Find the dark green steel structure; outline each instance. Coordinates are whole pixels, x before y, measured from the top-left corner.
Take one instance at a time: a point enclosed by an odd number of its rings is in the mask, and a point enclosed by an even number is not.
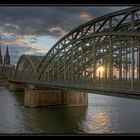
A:
[[[14,74],[11,79],[19,81],[26,81],[34,83],[38,83],[47,84],[60,87],[75,88],[75,87],[80,89],[82,88],[91,89],[98,88],[127,89],[133,89],[140,90],[140,6],[136,7],[133,7],[112,13],[99,17],[88,22],[82,25],[71,31],[63,37],[47,52],[46,56],[42,57],[34,56],[21,56],[17,64],[16,72]]]

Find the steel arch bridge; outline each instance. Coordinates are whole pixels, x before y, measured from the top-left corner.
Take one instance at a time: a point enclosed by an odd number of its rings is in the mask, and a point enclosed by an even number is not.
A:
[[[39,65],[43,58],[43,56],[39,56],[27,55],[22,55],[19,59],[17,65],[17,67],[14,73],[12,74],[14,74],[13,77],[19,80],[31,80],[36,78],[37,74],[37,69]]]
[[[11,79],[11,80],[18,81],[30,82],[34,83],[50,85],[61,87],[84,89],[105,88],[135,89],[138,90],[140,89],[140,7],[133,7],[126,9],[115,12],[99,17],[81,25],[68,33],[64,36],[47,52],[46,56],[42,57],[36,56],[28,56],[24,55],[20,57],[19,62],[18,60],[16,71]]]

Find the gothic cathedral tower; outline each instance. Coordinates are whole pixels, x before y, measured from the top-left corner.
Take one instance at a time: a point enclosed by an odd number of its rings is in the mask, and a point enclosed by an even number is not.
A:
[[[6,55],[4,57],[4,64],[9,65],[10,65],[10,58],[9,54],[8,45],[7,46]]]
[[[1,47],[0,45],[0,64],[4,63],[1,61],[3,61],[2,58]]]

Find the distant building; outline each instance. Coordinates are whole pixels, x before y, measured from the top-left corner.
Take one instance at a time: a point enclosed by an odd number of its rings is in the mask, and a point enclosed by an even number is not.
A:
[[[7,45],[6,54],[4,56],[4,60],[3,58],[1,50],[1,45],[0,47],[0,76],[2,74],[6,74],[6,75],[10,74],[14,69],[15,71],[15,65],[11,65],[10,62],[10,57],[8,47]]]
[[[10,65],[10,57],[8,47],[7,45],[6,54],[4,57],[4,64],[6,65]]]
[[[3,58],[1,50],[1,45],[0,48],[0,65],[4,64],[5,65],[10,65],[10,58],[8,46],[7,45],[6,54],[4,56],[4,61],[3,63]]]
[[[1,50],[1,45],[0,47],[0,64],[3,64],[3,62]]]

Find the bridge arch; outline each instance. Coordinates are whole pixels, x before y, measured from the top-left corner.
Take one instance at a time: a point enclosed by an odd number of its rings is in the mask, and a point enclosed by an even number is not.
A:
[[[14,77],[17,81],[18,79],[21,80],[27,80],[36,79],[37,72],[37,68],[43,57],[44,56],[40,56],[26,55],[22,55],[19,59],[17,63],[16,69]]]
[[[133,88],[139,88],[140,82],[140,7],[134,7],[122,10],[105,15],[92,20],[86,23],[81,25],[68,33],[58,41],[54,45],[48,52],[45,57],[25,55],[21,56],[17,64],[16,70],[14,78],[16,79],[37,82],[45,84],[50,83],[50,84],[68,86],[68,87],[77,85],[78,88],[83,87],[87,88],[104,87],[119,87],[126,88],[124,87]]]
[[[97,83],[96,79],[99,81],[100,73],[98,69],[102,65],[104,68],[104,73],[102,77],[104,81],[108,80],[112,83],[116,69],[118,74],[119,82],[120,83],[122,82],[122,78],[128,79],[131,81],[129,86],[134,86],[135,78],[140,80],[140,73],[139,69],[140,65],[140,32],[139,34],[140,26],[140,7],[134,7],[130,8],[111,13],[100,17],[81,25],[67,34],[63,37],[50,49],[46,55],[42,60],[37,69],[38,76],[37,79],[41,81],[58,82],[69,83],[89,81],[93,81]]]

